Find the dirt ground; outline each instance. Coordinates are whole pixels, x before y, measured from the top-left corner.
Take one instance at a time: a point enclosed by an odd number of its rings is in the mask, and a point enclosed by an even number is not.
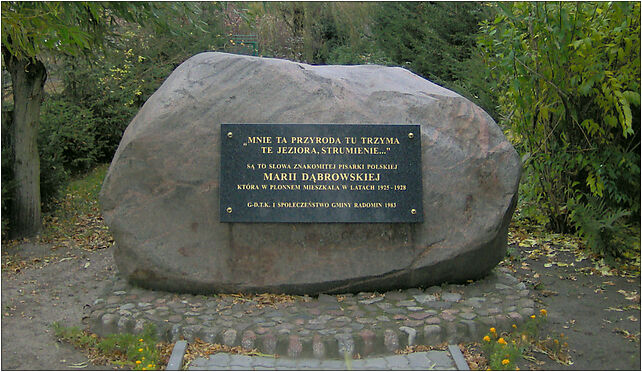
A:
[[[545,254],[535,258],[530,258],[527,250],[521,249],[516,252],[517,259],[510,264],[520,280],[526,283],[528,288],[533,290],[537,302],[548,311],[548,320],[541,334],[557,335],[562,334],[569,346],[572,365],[566,366],[555,362],[543,354],[534,353],[539,363],[530,363],[529,369],[558,370],[640,370],[640,277],[621,277],[616,275],[608,276],[592,273],[593,264],[588,258],[579,262],[575,254],[569,251],[557,251],[553,248],[554,257],[549,257]]]
[[[72,250],[52,252],[47,246],[27,243],[7,250],[3,245],[3,262],[9,258],[26,261],[31,267],[2,272],[2,341],[2,353],[1,364],[2,370],[69,370],[82,368],[88,358],[68,344],[56,341],[51,325],[55,321],[68,326],[82,326],[83,308],[91,305],[102,292],[105,279],[110,277],[115,269],[111,248],[94,251]],[[90,363],[83,369],[110,369],[105,366],[97,366]]]
[[[542,334],[558,335],[563,332],[568,343],[573,364],[566,366],[553,361],[543,354],[534,353],[535,360],[528,362],[528,369],[557,370],[640,370],[640,277],[603,276],[593,273],[591,260],[578,261],[575,254],[569,250],[533,256],[533,248],[525,249],[514,245],[513,258],[505,263],[534,292],[536,299],[548,312],[548,320]],[[107,369],[111,367],[91,365],[83,354],[67,344],[57,342],[50,324],[57,321],[65,325],[82,326],[83,308],[91,305],[101,293],[105,282],[116,270],[112,256],[112,248],[90,251],[79,250],[51,251],[47,246],[25,243],[14,247],[2,246],[2,263],[24,261],[28,267],[5,265],[2,274],[2,351],[1,366],[3,370],[40,370]]]

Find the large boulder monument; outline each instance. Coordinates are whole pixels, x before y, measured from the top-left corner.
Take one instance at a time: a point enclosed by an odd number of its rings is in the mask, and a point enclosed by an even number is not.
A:
[[[462,96],[434,84],[402,68],[371,65],[353,66],[315,66],[276,59],[210,52],[199,54],[182,63],[147,101],[126,129],[101,190],[102,211],[116,244],[114,255],[120,274],[133,283],[151,289],[198,293],[265,292],[307,294],[376,291],[462,282],[486,276],[506,253],[508,226],[516,204],[521,165],[517,153],[488,114]]]

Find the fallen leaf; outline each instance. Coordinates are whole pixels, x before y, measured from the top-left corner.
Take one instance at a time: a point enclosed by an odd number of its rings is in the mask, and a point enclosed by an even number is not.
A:
[[[88,364],[87,362],[79,362],[81,363],[77,363],[69,365],[70,368],[80,369],[85,368],[89,365]]]

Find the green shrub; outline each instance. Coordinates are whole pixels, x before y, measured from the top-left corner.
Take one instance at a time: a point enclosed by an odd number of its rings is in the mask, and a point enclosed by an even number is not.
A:
[[[595,253],[605,258],[612,263],[614,258],[621,257],[631,242],[632,238],[629,234],[628,225],[623,222],[624,217],[628,216],[631,212],[621,209],[610,210],[603,201],[595,200],[585,204],[575,202],[572,199],[569,205],[571,211],[570,218],[578,233],[584,240],[588,248]]]
[[[612,242],[620,219],[628,215],[629,222],[639,223],[640,205],[640,42],[640,3],[616,2],[611,3],[585,2],[573,3],[517,2],[513,3],[495,3],[498,13],[494,21],[483,21],[478,42],[488,74],[495,82],[502,125],[508,137],[522,155],[525,170],[520,194],[523,214],[545,224],[555,232],[579,232],[594,251],[609,255],[619,253]]]

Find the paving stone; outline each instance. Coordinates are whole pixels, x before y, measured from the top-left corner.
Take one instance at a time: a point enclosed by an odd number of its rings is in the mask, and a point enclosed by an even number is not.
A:
[[[424,320],[424,323],[429,325],[432,324],[439,324],[441,323],[441,319],[438,317],[431,317]]]
[[[456,318],[455,316],[450,313],[441,312],[443,313],[440,315],[441,319],[442,319],[447,322],[453,322]]]
[[[319,366],[319,370],[346,370],[345,362],[337,360],[323,360],[320,364]]]
[[[453,304],[452,302],[442,301],[431,301],[424,304],[425,306],[430,308],[444,310],[442,309],[447,309],[452,308]]]
[[[338,334],[334,336],[337,341],[337,343],[339,355],[343,355],[346,353],[349,355],[353,355],[355,348],[354,340],[351,334]]]
[[[351,323],[350,326],[351,329],[358,331],[364,328],[365,326],[365,325],[357,323]]]
[[[441,297],[442,300],[444,301],[453,302],[457,302],[461,300],[462,296],[461,294],[457,293],[443,293]]]
[[[315,335],[313,338],[312,344],[313,354],[316,358],[320,359],[324,358],[326,354],[326,350],[325,345],[320,335]]]
[[[398,307],[405,307],[416,306],[416,302],[413,300],[407,300],[403,301],[400,301],[395,304]]]
[[[424,328],[424,343],[431,345],[437,344],[442,342],[441,337],[441,327],[437,325],[426,325]]]
[[[420,312],[418,313],[412,313],[408,315],[408,317],[417,320],[422,320],[427,318],[430,317],[431,314],[430,314],[426,312]]]
[[[223,343],[228,346],[236,346],[237,332],[235,329],[228,329],[223,332]]]
[[[376,334],[372,330],[366,329],[358,333],[362,344],[360,350],[360,354],[363,356],[367,356],[373,354],[375,350]]]
[[[354,370],[365,370],[365,360],[363,359],[355,359],[351,361],[351,369]],[[345,368],[349,370],[348,366]]]
[[[383,309],[384,312],[390,314],[405,314],[406,312],[406,311],[400,308],[393,307],[389,308]]]
[[[403,300],[407,298],[407,295],[401,291],[390,291],[385,293],[385,297],[387,300],[394,301],[398,301]]]
[[[216,365],[225,366],[229,365],[231,360],[231,355],[226,353],[217,353],[212,355],[209,359],[209,363],[208,364]]]
[[[287,354],[290,358],[296,358],[301,354],[303,347],[300,337],[296,335],[290,335],[289,338],[289,343],[288,347]]]
[[[407,320],[403,321],[404,326],[413,327],[418,327],[424,324],[424,321],[422,320]]]
[[[359,303],[368,305],[376,303],[384,300],[384,297],[375,297],[368,299],[360,300]]]
[[[243,333],[243,335],[241,341],[241,346],[246,349],[250,350],[254,349],[254,345],[256,340],[256,335],[253,331],[249,330],[248,330]]]
[[[105,288],[105,295],[95,301],[89,323],[100,334],[119,331],[118,326],[129,331],[139,332],[146,321],[156,323],[160,340],[201,338],[205,341],[223,343],[231,339],[230,330],[236,331],[233,344],[251,348],[251,344],[262,353],[275,353],[278,345],[281,354],[287,355],[290,337],[298,337],[301,351],[289,352],[300,360],[303,355],[317,358],[337,357],[339,342],[335,335],[349,334],[352,339],[353,350],[365,356],[388,351],[388,347],[395,349],[414,341],[430,344],[429,337],[437,344],[454,336],[474,341],[491,326],[522,324],[536,310],[528,290],[522,290],[519,282],[513,284],[500,272],[495,279],[490,278],[470,285],[446,285],[425,290],[415,289],[388,292],[384,295],[365,293],[358,295],[323,295],[318,298],[310,298],[308,303],[298,300],[292,303],[278,304],[278,308],[256,308],[256,302],[251,301],[234,305],[230,296],[195,296],[152,291],[136,288],[123,281],[112,283]],[[510,285],[501,294],[496,292],[496,284]],[[412,341],[408,330],[419,332]],[[114,295],[119,290],[125,294]],[[358,350],[354,349],[355,339]],[[267,369],[275,367],[261,366]]]
[[[531,299],[522,299],[518,301],[517,304],[519,308],[533,308],[534,306],[534,301]]]
[[[405,356],[408,360],[410,369],[430,369],[432,362],[427,356],[425,352],[419,353],[411,353]]]
[[[107,298],[107,304],[115,304],[120,302],[122,300],[119,297],[115,296],[111,296]]]
[[[317,370],[319,369],[321,364],[321,360],[315,359],[298,359],[296,363],[296,368],[299,370]]]
[[[391,370],[407,370],[411,369],[409,361],[406,355],[396,355],[394,356],[388,356],[384,358],[389,367],[387,367]],[[426,368],[425,367],[420,369],[422,370]]]
[[[374,369],[377,370],[385,370],[389,368],[387,361],[383,358],[369,358],[367,359],[366,359],[364,364],[364,368],[370,370]]]
[[[429,294],[420,294],[422,295],[417,295],[413,296],[416,301],[421,304],[425,304],[432,301],[437,301],[437,297],[433,295]]]
[[[466,320],[471,320],[477,317],[477,315],[473,313],[462,313],[458,316]]]
[[[407,345],[412,346],[410,345],[415,345],[415,343],[417,332],[415,329],[407,326],[403,326],[398,329],[400,330],[408,335],[407,341]]]
[[[454,362],[452,358],[448,352],[440,351],[430,351],[426,353],[427,358],[432,361],[436,364],[435,369],[438,370],[446,370],[444,369],[452,370],[456,369]]]
[[[460,323],[465,325],[467,329],[467,335],[472,339],[476,338],[481,336],[481,330],[478,326],[477,323],[471,320],[462,320]]]
[[[296,367],[296,360],[287,358],[279,358],[277,359],[276,360],[275,367],[277,370],[288,369],[295,369]]]
[[[399,349],[400,345],[399,344],[398,335],[394,330],[390,329],[386,329],[384,332],[384,344],[386,349],[390,352],[394,352],[394,351]]]
[[[277,343],[277,339],[275,335],[271,333],[267,333],[261,337],[261,343],[263,352],[267,354],[274,354],[276,349]]]
[[[524,308],[519,310],[519,314],[520,314],[525,318],[527,318],[534,314],[534,309],[532,308]]]

